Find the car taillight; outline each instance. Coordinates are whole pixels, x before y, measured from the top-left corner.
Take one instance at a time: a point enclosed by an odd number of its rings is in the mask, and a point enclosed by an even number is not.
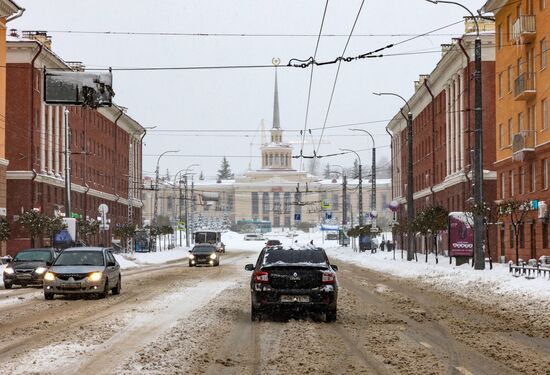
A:
[[[264,271],[256,271],[254,274],[254,282],[259,283],[268,283],[268,273]]]
[[[336,275],[332,272],[324,272],[322,278],[322,283],[325,284],[335,284],[336,280]]]

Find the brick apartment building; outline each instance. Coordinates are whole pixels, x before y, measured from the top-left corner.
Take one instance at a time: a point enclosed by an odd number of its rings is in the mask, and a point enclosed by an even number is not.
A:
[[[495,73],[496,87],[493,95],[496,99],[496,159],[495,168],[497,172],[498,198],[505,201],[509,200],[528,201],[533,209],[528,212],[523,224],[519,226],[519,259],[537,259],[541,256],[550,254],[549,245],[548,212],[542,208],[550,201],[549,179],[550,135],[548,116],[550,77],[547,60],[550,30],[550,2],[541,0],[510,1],[506,0],[489,0],[483,7],[485,12],[494,12],[496,20],[496,62]],[[508,218],[504,216],[503,223],[499,228],[499,254],[509,259],[516,261],[514,233]]]
[[[415,93],[408,101],[413,117],[413,177],[414,207],[416,214],[427,206],[439,205],[450,211],[468,211],[471,206],[469,199],[473,197],[472,186],[472,170],[474,142],[474,85],[473,74],[475,69],[474,58],[475,24],[471,18],[465,18],[465,34],[459,38],[454,38],[451,44],[442,45],[442,57],[433,71],[428,75],[421,75],[419,81],[415,82]],[[482,68],[484,160],[484,199],[490,201],[496,199],[495,174],[493,164],[495,159],[494,104],[494,22],[478,19],[481,33],[482,49]],[[400,204],[398,221],[406,220],[407,164],[407,135],[405,119],[399,111],[387,126],[393,137],[393,158],[394,197]],[[439,238],[439,249],[447,249],[447,239],[445,234]],[[408,107],[404,106],[401,111],[406,115]]]
[[[111,238],[113,229],[118,224],[128,222],[128,208],[132,206],[136,225],[141,223],[141,203],[139,199],[139,183],[131,183],[141,181],[141,141],[145,131],[141,125],[125,113],[124,109],[115,105],[97,109],[73,106],[46,105],[43,100],[43,67],[70,70],[82,70],[82,64],[66,62],[52,51],[50,38],[43,33],[29,32],[20,36],[13,34],[7,40],[6,154],[9,161],[7,176],[7,216],[14,222],[22,212],[35,208],[49,215],[64,211],[65,182],[64,139],[65,120],[63,114],[66,107],[69,111],[69,122],[71,133],[71,168],[72,212],[84,217],[97,218],[99,205],[105,203],[109,208],[108,217],[111,221],[109,232],[92,240],[95,245]],[[30,245],[29,238],[18,225],[13,225],[12,237],[8,243],[8,253],[12,254]],[[130,192],[135,198],[129,201]]]

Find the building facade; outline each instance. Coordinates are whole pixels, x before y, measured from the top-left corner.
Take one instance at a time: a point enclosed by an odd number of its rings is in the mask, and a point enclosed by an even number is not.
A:
[[[7,214],[7,198],[6,193],[7,191],[6,176],[9,160],[6,155],[6,124],[4,119],[6,118],[6,69],[0,68],[0,157],[0,216],[5,217]],[[0,66],[5,68],[6,64],[6,56],[7,52],[6,45],[6,36],[7,24],[12,20],[19,17],[23,14],[24,9],[20,7],[14,2],[10,0],[0,0]],[[1,243],[0,254],[6,254],[5,244]]]
[[[469,211],[473,201],[472,179],[474,140],[474,103],[475,95],[473,75],[475,68],[474,54],[475,24],[471,18],[465,18],[465,33],[462,37],[453,39],[451,44],[442,45],[442,57],[433,71],[427,75],[421,75],[415,86],[415,93],[408,101],[413,117],[413,187],[407,187],[407,137],[406,120],[402,114],[407,113],[407,107],[402,108],[393,118],[387,127],[392,134],[394,196],[401,206],[398,215],[398,222],[405,222],[407,217],[406,197],[408,188],[413,188],[414,208],[416,214],[428,206],[441,206],[450,212],[457,211]],[[495,113],[494,96],[494,22],[478,19],[481,34],[482,50],[483,139],[484,199],[490,201],[495,200],[495,182],[496,176],[493,165],[495,158],[494,117]],[[444,234],[440,239],[439,248],[447,249],[447,239]]]
[[[548,124],[548,112],[550,77],[547,66],[547,51],[550,39],[550,23],[547,22],[550,15],[550,3],[542,0],[524,0],[520,1],[490,0],[484,6],[484,11],[495,13],[496,25],[496,64],[495,79],[497,83],[494,94],[496,98],[496,159],[495,166],[498,176],[498,200],[529,201],[531,209],[519,227],[519,257],[525,260],[550,254],[547,213],[536,210],[537,204],[550,201],[548,164],[550,159],[550,132]],[[499,228],[499,253],[509,259],[516,260],[514,232],[508,217],[504,217]]]
[[[99,204],[106,204],[109,209],[110,229],[92,240],[93,244],[106,243],[110,245],[113,229],[118,224],[128,223],[128,215],[135,212],[135,223],[140,224],[139,181],[141,181],[141,139],[144,134],[144,128],[128,115],[124,109],[115,105],[96,109],[74,106],[47,105],[43,99],[43,68],[53,68],[67,70],[83,70],[82,63],[67,63],[52,51],[50,38],[42,33],[27,32],[22,37],[14,34],[8,38],[7,51],[6,154],[10,162],[7,173],[8,217],[13,223],[12,237],[8,244],[8,253],[14,253],[30,245],[30,239],[17,223],[19,214],[34,208],[48,215],[61,215],[65,213],[65,182],[66,168],[64,156],[65,145],[64,130],[69,125],[71,158],[70,166],[72,213],[79,217],[97,219]],[[68,125],[64,115],[68,109]]]
[[[188,201],[189,221],[213,218],[227,221],[232,224],[241,221],[259,221],[270,222],[273,228],[292,228],[313,226],[323,222],[343,223],[343,179],[323,179],[293,168],[293,149],[290,143],[284,142],[284,132],[280,123],[277,77],[275,79],[273,125],[270,131],[270,139],[260,147],[261,159],[261,169],[250,170],[232,180],[217,181],[213,180],[189,180],[187,184],[188,199],[180,198],[180,186],[177,181],[163,181],[159,187],[158,211],[160,216],[166,216],[171,223],[177,222],[181,212],[185,211],[182,205]],[[388,204],[391,198],[390,179],[380,179],[376,183],[377,207],[380,223],[387,223],[391,215],[388,210]],[[345,222],[349,226],[358,224],[358,190],[359,180],[350,178],[347,182],[347,213]],[[152,222],[154,199],[154,181],[150,178],[145,178],[142,198],[144,203],[144,219],[147,224]],[[371,193],[370,182],[366,178],[363,182],[363,205],[365,213],[370,210]]]

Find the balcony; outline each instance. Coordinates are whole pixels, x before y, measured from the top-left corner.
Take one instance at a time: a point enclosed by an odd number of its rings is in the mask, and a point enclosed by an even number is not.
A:
[[[516,78],[514,84],[514,100],[528,100],[532,98],[536,94],[535,83],[535,75],[531,72],[526,72],[528,73],[523,73]]]
[[[514,23],[512,27],[512,32],[511,39],[512,43],[523,44],[532,42],[536,35],[535,15],[521,15]]]
[[[514,135],[512,143],[512,157],[513,161],[523,161],[533,155],[534,155],[536,141],[535,137],[536,133],[534,130],[526,130]]]

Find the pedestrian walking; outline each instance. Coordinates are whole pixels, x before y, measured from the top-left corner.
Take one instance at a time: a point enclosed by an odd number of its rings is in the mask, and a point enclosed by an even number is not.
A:
[[[383,252],[385,250],[386,242],[383,240],[382,240],[379,246],[380,246],[380,250]]]

